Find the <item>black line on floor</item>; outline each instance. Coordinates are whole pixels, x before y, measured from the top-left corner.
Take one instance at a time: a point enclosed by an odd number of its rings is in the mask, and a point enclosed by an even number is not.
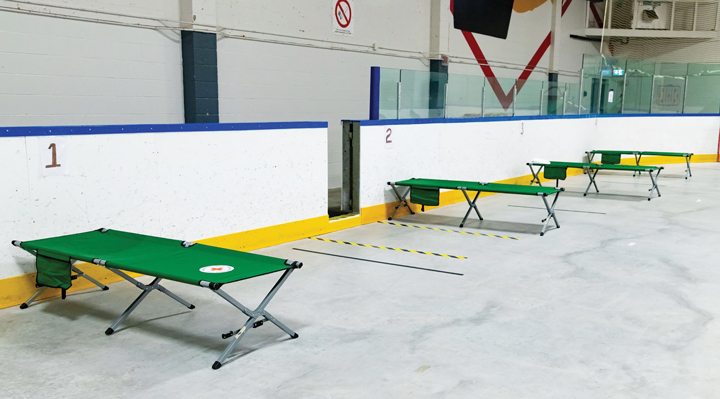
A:
[[[353,257],[321,252],[303,249],[297,248],[293,248],[293,250],[318,254],[349,259],[361,261],[368,262],[383,264],[400,267],[415,269],[433,272],[455,275],[462,276],[464,275],[460,273],[451,272],[434,269],[425,268],[412,266],[393,263],[372,260]]]
[[[571,210],[559,209],[557,208],[554,210],[559,211],[565,211],[569,212],[582,213],[597,214],[606,215],[606,213],[601,212],[583,211],[575,210]],[[523,208],[536,209],[546,210],[545,208],[529,206],[508,205],[508,206],[513,207]]]

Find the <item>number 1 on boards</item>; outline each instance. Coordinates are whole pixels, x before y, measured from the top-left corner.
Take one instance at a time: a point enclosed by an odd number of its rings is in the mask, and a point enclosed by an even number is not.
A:
[[[57,163],[57,148],[56,143],[51,143],[49,147],[47,148],[52,151],[52,162],[50,165],[46,165],[45,168],[54,168],[59,167],[62,165]]]

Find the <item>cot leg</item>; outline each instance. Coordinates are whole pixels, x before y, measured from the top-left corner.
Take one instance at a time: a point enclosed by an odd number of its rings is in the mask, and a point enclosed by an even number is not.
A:
[[[599,170],[597,168],[593,174],[589,169],[588,172],[588,177],[590,178],[590,182],[584,194],[584,196],[586,196],[590,188],[594,185],[597,193],[598,192],[599,194],[599,190],[596,184],[595,179],[596,176]]]
[[[123,313],[116,320],[105,332],[106,335],[112,335],[117,327],[121,324],[123,320],[129,316],[135,309],[147,296],[154,288],[153,286],[159,282],[160,278],[155,278],[149,287],[140,288],[144,290]]]
[[[43,293],[47,288],[48,287],[39,287],[37,291],[26,301],[20,305],[20,309],[25,309],[29,307],[36,299],[39,295]]]
[[[591,164],[594,157],[595,153],[593,152],[587,152],[586,150],[585,154],[586,153],[587,162]]]
[[[687,167],[686,171],[686,175],[685,179],[688,179],[688,177],[692,177],[690,165],[690,160],[691,156],[687,156],[686,159],[686,163]]]
[[[298,338],[296,336],[297,334],[288,327],[271,315],[266,311],[263,313],[265,314],[265,318],[274,324],[279,328],[289,335],[294,338]]]
[[[107,290],[110,288],[105,285],[101,283],[93,278],[89,276],[77,268],[73,265],[72,267],[71,265],[71,270],[77,274],[77,276],[82,277],[88,280],[103,290]]]
[[[634,155],[636,162],[636,166],[640,166],[640,162],[642,155],[642,153],[634,153]],[[642,173],[638,171],[637,172],[635,170],[633,173],[633,177],[636,176],[636,172],[637,174],[638,176]]]
[[[530,183],[531,186],[535,183],[542,187],[541,182],[540,184],[539,174],[542,170],[543,166],[541,164],[539,167],[537,171],[537,172],[533,169],[533,165],[529,163],[526,165],[528,165],[530,169],[533,176],[533,177]]]
[[[184,300],[164,287],[158,284],[157,287],[158,291],[165,293],[166,295],[180,303],[186,307],[190,309],[194,309],[196,307],[195,306]]]
[[[399,202],[392,214],[387,220],[392,220],[398,210],[403,206],[407,206],[411,214],[415,214],[411,207],[406,199],[406,197],[409,193],[411,189],[409,186],[402,196],[398,191],[395,185],[389,182],[388,182],[396,196]]]
[[[648,201],[652,200],[653,191],[657,192],[659,198],[661,196],[658,185],[657,184],[657,179],[659,178],[660,170],[658,170],[656,175],[654,177],[653,175],[653,171],[649,171],[649,174],[652,182],[652,186],[650,190],[649,189],[650,193],[648,197]]]
[[[264,320],[268,320],[280,328],[292,338],[297,338],[299,335],[280,322],[273,316],[268,313],[265,308],[288,278],[294,269],[286,269],[286,271],[267,295],[254,311],[246,307],[240,303],[231,296],[218,288],[213,291],[249,317],[243,327],[228,336],[233,338],[221,355],[212,365],[212,369],[218,370],[250,327],[259,327]],[[257,320],[264,316],[262,321]]]
[[[469,205],[469,208],[459,227],[462,228],[464,225],[471,211],[474,209],[480,220],[482,221],[483,219],[476,205],[476,202],[481,192],[479,190],[476,194],[476,195],[472,201],[470,199],[465,189],[461,189]]]
[[[149,285],[145,285],[136,280],[125,273],[117,269],[106,267],[110,270],[117,274],[143,291],[135,300],[112,325],[112,326],[105,331],[106,336],[114,333],[116,329],[122,322],[145,298],[150,292],[156,289],[190,309],[194,309],[196,307],[189,303],[167,289],[159,284],[162,279],[157,276]]]
[[[558,229],[560,227],[556,217],[555,210],[555,206],[559,196],[559,191],[555,196],[554,201],[553,199],[552,205],[548,205],[547,198],[543,194],[542,198],[548,212],[548,216],[543,220],[544,224],[540,236],[544,236],[551,218],[552,218]]]

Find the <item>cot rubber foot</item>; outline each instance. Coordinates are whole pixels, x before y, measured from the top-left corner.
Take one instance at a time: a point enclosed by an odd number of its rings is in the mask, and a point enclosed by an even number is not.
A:
[[[188,308],[191,309],[195,309],[195,306],[191,304]]]
[[[392,220],[392,218],[388,218],[388,220]]]
[[[540,233],[540,236],[544,236],[545,233]]]
[[[651,201],[650,197],[649,199],[648,197],[648,201]]]
[[[101,289],[104,291],[110,290],[109,289],[109,287],[105,286]]]
[[[462,224],[458,226],[461,228],[463,228],[464,225]]]
[[[290,338],[295,339],[299,337],[300,336],[296,333]]]
[[[222,364],[220,362],[216,361],[215,361],[212,366],[213,371],[214,370],[217,370],[222,367]]]
[[[20,305],[20,309],[24,309],[28,308],[28,305],[25,303],[23,303]]]
[[[105,332],[106,336],[107,334],[108,336],[113,334],[114,333],[114,329],[110,328],[108,328]]]

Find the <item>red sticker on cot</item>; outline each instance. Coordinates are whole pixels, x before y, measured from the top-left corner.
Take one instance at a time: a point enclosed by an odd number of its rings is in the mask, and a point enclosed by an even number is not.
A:
[[[225,273],[234,270],[234,267],[225,265],[214,265],[212,266],[208,266],[200,268],[200,272],[207,273]]]

